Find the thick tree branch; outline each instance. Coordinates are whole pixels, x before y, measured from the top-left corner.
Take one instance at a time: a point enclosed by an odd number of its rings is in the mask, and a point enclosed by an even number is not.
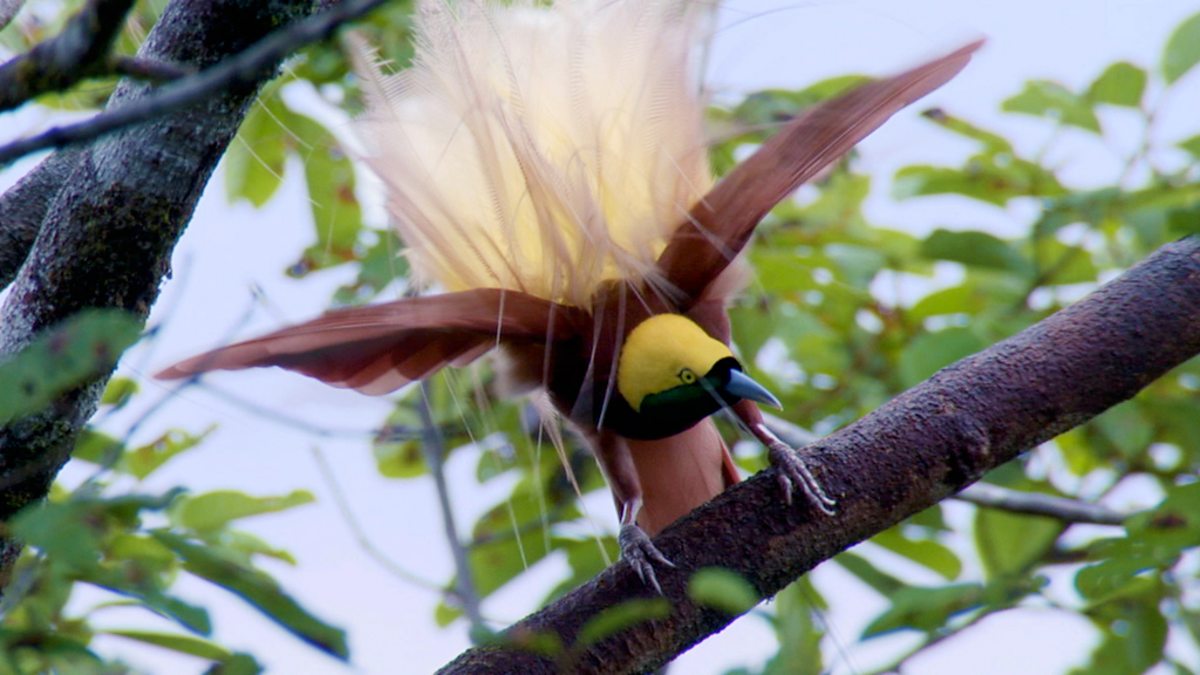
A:
[[[61,33],[0,66],[0,111],[10,110],[43,93],[63,90],[81,80],[108,70],[108,52],[135,0],[89,0],[78,13],[68,20]]]
[[[735,617],[692,603],[685,591],[690,574],[703,567],[722,566],[741,574],[766,598],[822,561],[961,490],[996,466],[1117,404],[1200,351],[1200,238],[1189,238],[1169,245],[1083,300],[987,350],[956,363],[852,425],[804,449],[822,484],[840,501],[837,517],[825,517],[802,504],[789,508],[780,500],[773,470],[767,470],[724,493],[661,533],[654,542],[679,568],[659,570],[659,578],[672,609],[667,618],[640,623],[598,642],[583,644],[578,640],[582,626],[601,612],[629,600],[653,596],[625,564],[616,565],[552,605],[514,625],[504,634],[509,642],[470,650],[443,669],[445,673],[504,672],[637,672],[653,669],[729,623]],[[565,651],[545,651],[545,644],[566,644]]]
[[[218,91],[192,106],[164,115],[138,128],[78,149],[70,171],[57,190],[42,191],[41,226],[0,313],[0,357],[17,352],[43,331],[87,307],[118,307],[145,318],[169,269],[170,254],[212,172],[235,133],[256,91],[249,86],[233,91]],[[243,2],[236,0],[177,0],[169,4],[139,52],[141,58],[205,68],[249,47],[278,27],[293,22],[312,10],[312,1]],[[67,393],[48,410],[0,427],[0,519],[6,519],[21,508],[44,495],[58,470],[66,460],[80,428],[95,410],[106,376]],[[149,88],[141,84],[123,81],[114,93],[108,108],[123,109],[148,96]],[[20,547],[9,539],[0,541],[0,576]],[[255,74],[264,81],[274,71],[259,69]]]
[[[79,123],[54,127],[40,134],[0,146],[0,165],[38,150],[61,147],[96,138],[113,131],[154,119],[213,97],[223,91],[255,85],[271,74],[284,57],[300,47],[327,37],[343,23],[363,15],[381,4],[385,0],[346,0],[308,19],[277,30],[256,44],[197,74],[179,79],[155,92],[120,106],[110,106],[106,111]]]
[[[52,155],[23,177],[0,197],[0,289],[5,288],[12,282],[38,234],[47,209],[74,169],[78,151],[68,150]]]

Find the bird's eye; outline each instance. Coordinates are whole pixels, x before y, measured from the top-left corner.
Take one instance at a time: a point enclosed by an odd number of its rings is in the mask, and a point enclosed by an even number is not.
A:
[[[679,371],[678,377],[683,384],[691,384],[697,381],[697,375],[690,369],[684,368]]]

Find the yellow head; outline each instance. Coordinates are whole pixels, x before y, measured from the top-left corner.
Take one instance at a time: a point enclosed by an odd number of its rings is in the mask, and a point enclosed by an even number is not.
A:
[[[616,388],[636,413],[664,416],[689,426],[723,406],[748,398],[778,406],[778,401],[765,389],[743,374],[741,367],[727,346],[709,335],[693,321],[679,314],[660,314],[647,319],[633,329],[627,337],[619,357]]]

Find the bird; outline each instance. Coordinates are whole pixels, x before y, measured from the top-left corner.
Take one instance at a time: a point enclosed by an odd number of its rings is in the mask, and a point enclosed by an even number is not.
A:
[[[704,95],[698,83],[699,3],[664,0],[471,1],[454,3],[423,1],[416,14],[413,63],[403,71],[390,73],[359,37],[348,41],[367,110],[354,124],[366,166],[382,181],[389,218],[404,240],[415,283],[428,292],[380,304],[334,309],[312,320],[184,360],[157,374],[167,380],[211,371],[276,366],[378,396],[492,352],[507,395],[541,395],[592,451],[611,489],[618,516],[621,558],[661,594],[655,568],[674,566],[650,538],[741,478],[711,415],[725,409],[767,449],[784,501],[799,493],[815,510],[832,515],[837,503],[802,456],[770,431],[759,406],[780,406],[777,398],[747,374],[732,345],[728,307],[746,281],[743,251],[765,213],[839,159],[896,112],[945,83],[964,68],[981,43],[975,42],[897,75],[876,79],[798,113],[718,182],[708,166]]]

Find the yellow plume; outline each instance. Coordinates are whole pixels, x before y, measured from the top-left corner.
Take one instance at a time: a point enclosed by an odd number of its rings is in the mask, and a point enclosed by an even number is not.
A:
[[[356,124],[367,151],[367,162],[387,186],[389,210],[420,279],[453,290],[481,287],[507,288],[586,307],[599,282],[614,278],[647,279],[671,231],[713,184],[707,160],[694,51],[696,24],[694,13],[680,0],[565,0],[548,7],[525,1],[503,4],[469,1],[425,3],[419,13],[413,68],[388,76],[363,53],[357,54],[368,97],[368,114]]]

